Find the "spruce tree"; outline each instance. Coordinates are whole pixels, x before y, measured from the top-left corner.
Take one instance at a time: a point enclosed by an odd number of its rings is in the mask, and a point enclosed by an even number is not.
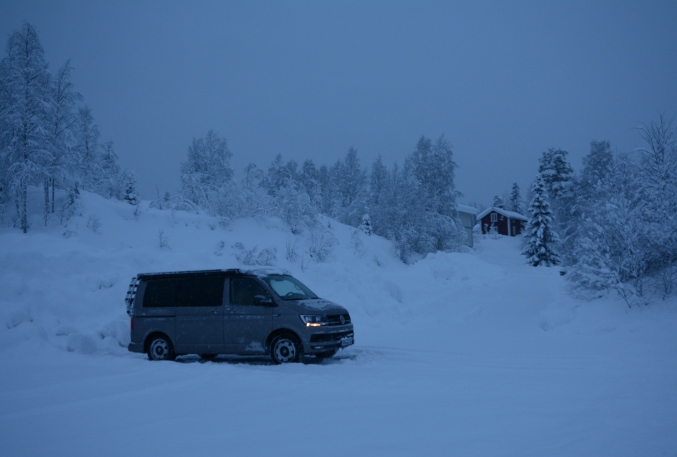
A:
[[[525,234],[526,244],[522,252],[527,258],[528,263],[533,266],[538,266],[542,265],[549,266],[560,264],[560,259],[555,249],[556,244],[560,241],[557,234],[553,229],[552,213],[548,199],[548,195],[544,179],[539,175],[536,180],[531,189],[533,196],[529,209],[530,217]]]
[[[551,148],[545,152],[539,160],[540,163],[538,171],[544,182],[545,187],[549,195],[553,200],[557,201],[563,198],[569,190],[572,181],[574,176],[573,170],[567,158],[568,152],[563,150]]]
[[[520,194],[520,188],[516,181],[512,186],[510,197],[510,210],[517,213],[522,213],[522,207],[523,203],[522,198]]]

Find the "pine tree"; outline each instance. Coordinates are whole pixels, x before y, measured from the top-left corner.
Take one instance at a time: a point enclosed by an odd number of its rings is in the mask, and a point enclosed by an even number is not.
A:
[[[545,152],[539,160],[540,164],[538,171],[542,177],[548,194],[552,199],[557,201],[564,197],[569,190],[574,175],[573,170],[567,159],[568,152],[563,150],[551,148]]]
[[[520,192],[520,188],[516,181],[512,186],[510,197],[510,210],[517,213],[522,214],[523,209],[522,208],[523,203],[522,198]]]
[[[502,197],[498,195],[494,196],[492,207],[501,208],[505,205],[504,201]]]
[[[369,214],[365,214],[362,218],[362,222],[360,227],[363,232],[368,236],[372,235],[372,230],[370,218]]]
[[[97,191],[106,198],[122,198],[123,189],[120,183],[120,167],[118,161],[118,157],[114,149],[112,141],[106,141],[102,146],[102,150],[99,159],[98,168],[101,172],[100,178],[97,184]]]
[[[361,217],[365,210],[367,190],[367,183],[366,172],[362,169],[356,148],[351,147],[346,155],[344,161],[339,161],[335,170],[334,180],[337,188],[339,205],[337,212],[338,219],[342,222],[352,226],[357,227],[361,222]]]
[[[137,190],[137,178],[136,174],[132,171],[127,170],[123,173],[122,178],[124,189],[124,195],[123,199],[131,205],[136,206],[139,202],[139,198]]]
[[[525,234],[526,244],[523,250],[522,254],[526,256],[528,263],[534,266],[546,265],[545,266],[557,265],[561,262],[555,248],[559,240],[559,238],[553,228],[552,212],[548,200],[548,195],[544,179],[539,175],[536,180],[531,189],[533,196],[529,209],[530,217]]]
[[[380,234],[385,235],[386,230],[383,230],[388,226],[387,217],[387,208],[386,201],[388,189],[388,173],[387,169],[383,163],[380,153],[372,166],[369,181],[369,187],[368,206],[370,217],[370,221],[373,221],[374,226],[379,228],[372,228]]]

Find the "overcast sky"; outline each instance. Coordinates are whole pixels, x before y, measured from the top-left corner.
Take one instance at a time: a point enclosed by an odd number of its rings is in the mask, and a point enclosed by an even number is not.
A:
[[[671,118],[677,116],[677,0],[664,1],[368,1],[61,1],[1,0],[0,5],[0,36],[4,40],[26,20],[36,27],[52,71],[71,58],[75,86],[92,110],[104,140],[112,139],[123,166],[137,171],[142,198],[155,198],[155,189],[176,191],[179,181],[179,166],[193,137],[204,136],[210,128],[227,139],[237,173],[250,161],[265,169],[279,152],[286,159],[313,159],[318,166],[343,158],[350,147],[355,147],[364,166],[370,166],[379,153],[389,166],[411,153],[421,135],[434,139],[444,134],[452,145],[458,166],[455,185],[465,195],[460,201],[490,204],[494,195],[506,192],[516,180],[525,193],[536,173],[540,154],[551,146],[567,150],[576,171],[592,140],[608,140],[617,152],[629,152],[642,144],[635,127],[656,119],[661,112]]]

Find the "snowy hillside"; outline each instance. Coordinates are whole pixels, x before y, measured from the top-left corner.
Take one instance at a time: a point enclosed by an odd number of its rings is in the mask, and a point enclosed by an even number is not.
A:
[[[144,202],[139,208],[84,192],[80,216],[73,218],[67,228],[54,224],[46,227],[35,214],[28,235],[7,227],[0,228],[0,420],[0,456],[150,455],[174,456],[249,455],[457,455],[462,456],[677,455],[677,304],[674,300],[631,309],[615,297],[585,303],[569,296],[558,268],[534,268],[526,265],[517,239],[476,238],[475,250],[453,254],[437,253],[409,266],[400,262],[390,242],[326,219],[327,230],[294,234],[278,219],[225,221],[201,215],[152,209]],[[140,272],[238,267],[259,262],[286,268],[321,296],[347,307],[354,321],[356,344],[328,361],[276,366],[263,357],[245,360],[223,357],[211,362],[185,356],[177,362],[149,362],[143,355],[128,353],[129,323],[123,299],[131,277]],[[324,261],[314,260],[319,252],[329,253]]]

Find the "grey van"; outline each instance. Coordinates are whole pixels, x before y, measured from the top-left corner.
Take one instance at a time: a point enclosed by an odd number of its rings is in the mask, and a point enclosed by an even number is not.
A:
[[[306,354],[321,358],[332,357],[341,348],[354,344],[354,334],[350,316],[345,308],[320,298],[286,271],[267,269],[252,270],[230,269],[139,274],[133,278],[126,296],[127,311],[131,319],[131,341],[128,347],[129,351],[148,354],[150,360],[173,360],[177,355],[198,354],[207,360],[221,354],[246,355],[270,355],[275,363],[297,362]]]

